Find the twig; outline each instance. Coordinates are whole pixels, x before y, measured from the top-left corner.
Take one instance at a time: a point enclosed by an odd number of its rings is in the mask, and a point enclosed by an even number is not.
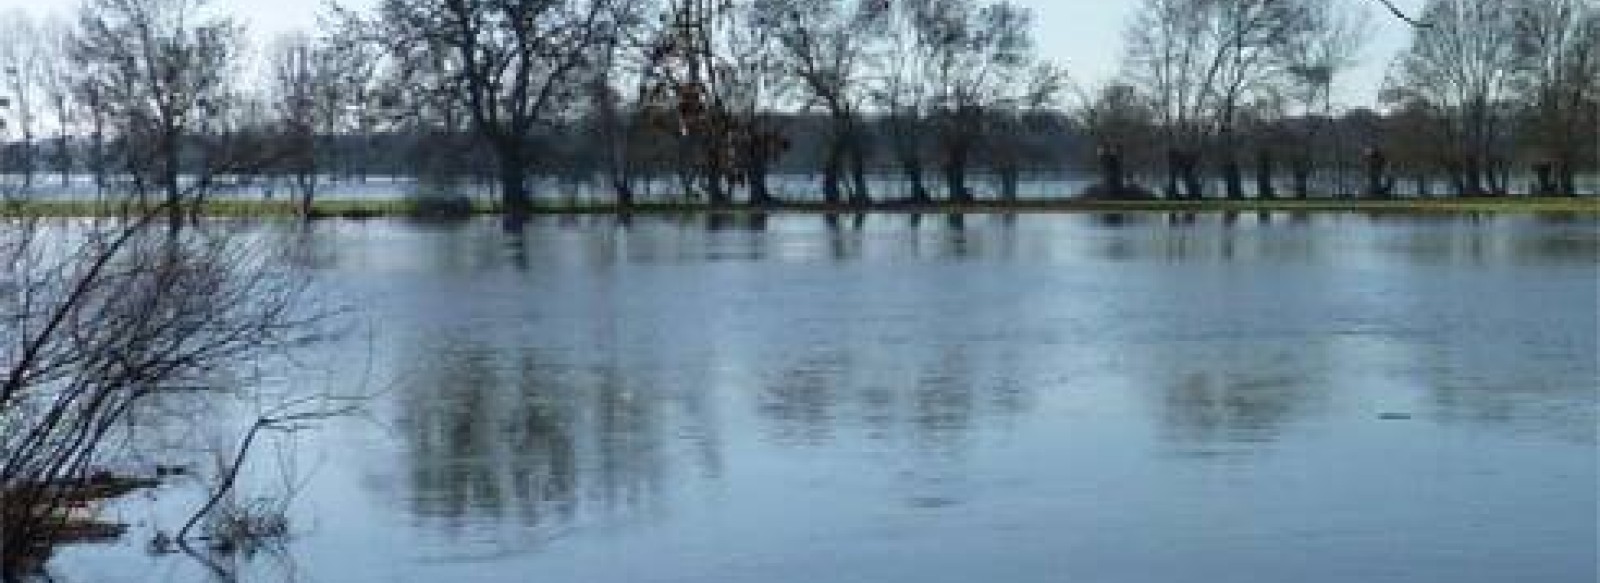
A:
[[[1432,24],[1413,18],[1400,9],[1390,0],[1377,0],[1382,4],[1396,17],[1406,22],[1412,26],[1418,28],[1430,28]]]

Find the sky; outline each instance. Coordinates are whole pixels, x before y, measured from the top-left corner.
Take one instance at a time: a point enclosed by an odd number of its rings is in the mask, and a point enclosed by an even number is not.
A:
[[[1141,0],[1014,0],[1033,9],[1036,19],[1036,33],[1043,56],[1066,67],[1078,86],[1093,88],[1116,76],[1123,32]],[[1361,105],[1373,103],[1388,64],[1396,53],[1406,46],[1410,31],[1404,23],[1387,15],[1375,0],[1340,0],[1356,5],[1369,5],[1371,14],[1365,33],[1368,42],[1357,66],[1335,97],[1344,105]],[[284,32],[299,29],[312,30],[325,0],[214,0],[217,6],[238,16],[247,23],[252,33],[264,42]],[[51,13],[70,14],[78,0],[0,0],[0,16],[17,8],[38,15]],[[1426,0],[1395,0],[1397,6],[1415,13]],[[377,0],[343,0],[348,6],[371,6]]]

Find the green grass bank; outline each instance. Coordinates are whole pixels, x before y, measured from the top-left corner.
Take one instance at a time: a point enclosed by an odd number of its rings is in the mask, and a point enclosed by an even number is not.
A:
[[[1600,216],[1600,197],[1509,198],[1461,198],[1374,200],[1321,198],[1301,199],[1110,200],[1052,200],[907,203],[887,202],[864,206],[815,203],[783,203],[764,206],[645,202],[626,207],[605,203],[542,203],[534,205],[533,215],[624,215],[727,213],[787,213],[808,214],[859,213],[942,214],[1043,213],[1214,213],[1243,212],[1447,214],[1570,214]],[[344,200],[330,199],[314,203],[314,217],[352,219],[438,215],[499,215],[503,210],[497,205],[484,202],[455,205],[445,212],[414,201],[399,199]],[[118,216],[138,209],[125,203],[90,201],[26,201],[0,203],[0,216],[56,218]],[[221,218],[290,217],[297,215],[296,205],[285,201],[217,200],[201,204],[202,215]]]

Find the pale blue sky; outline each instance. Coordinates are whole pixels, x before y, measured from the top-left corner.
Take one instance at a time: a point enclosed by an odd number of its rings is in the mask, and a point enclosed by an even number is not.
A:
[[[1093,87],[1116,75],[1122,35],[1129,17],[1139,4],[1139,0],[1016,0],[1035,11],[1038,23],[1037,32],[1043,55],[1067,67],[1079,84]],[[1337,0],[1357,5],[1367,4],[1373,6],[1367,32],[1368,45],[1361,57],[1361,66],[1352,73],[1338,99],[1348,105],[1370,104],[1375,98],[1376,90],[1393,55],[1405,46],[1409,33],[1406,25],[1383,14],[1374,0]],[[323,0],[214,0],[220,8],[240,15],[260,38],[268,38],[286,30],[313,28]],[[78,0],[0,0],[0,14],[19,8],[34,13],[70,13]],[[1426,0],[1396,0],[1397,6],[1414,11]],[[349,5],[372,5],[376,0],[344,0]]]

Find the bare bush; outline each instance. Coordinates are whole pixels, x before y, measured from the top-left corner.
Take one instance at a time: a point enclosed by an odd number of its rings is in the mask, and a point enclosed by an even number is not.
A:
[[[175,231],[159,228],[154,215],[56,223],[13,220],[0,235],[0,386],[0,508],[0,572],[14,572],[35,563],[68,522],[64,510],[127,435],[121,431],[127,418],[158,398],[228,393],[228,387],[248,387],[236,362],[272,355],[305,341],[313,315],[301,310],[305,283],[241,236],[198,229]]]

